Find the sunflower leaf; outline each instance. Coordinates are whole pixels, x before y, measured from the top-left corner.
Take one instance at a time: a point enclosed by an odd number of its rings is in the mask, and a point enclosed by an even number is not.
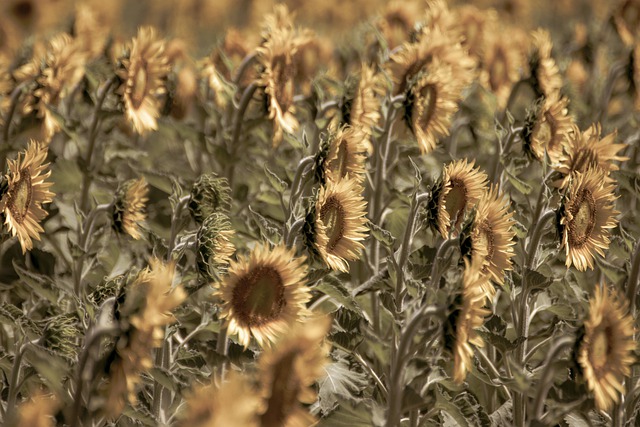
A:
[[[313,288],[318,291],[333,298],[338,303],[342,305],[349,310],[358,314],[361,319],[365,317],[362,309],[358,303],[346,288],[341,281],[330,275],[326,275],[318,285]]]
[[[319,396],[320,406],[323,412],[329,411],[332,408],[339,402],[343,402],[346,400],[355,401],[354,396],[359,395],[368,386],[368,376],[351,368],[347,359],[341,356],[337,361],[324,367],[325,375],[319,381]]]
[[[265,162],[264,169],[265,173],[271,185],[277,192],[281,193],[287,189],[287,184],[277,175],[269,169]]]

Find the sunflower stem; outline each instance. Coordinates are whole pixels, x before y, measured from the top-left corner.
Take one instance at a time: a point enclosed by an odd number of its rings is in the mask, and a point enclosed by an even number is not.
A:
[[[476,349],[476,353],[482,360],[486,368],[488,369],[495,380],[500,381],[500,375],[498,370],[493,363],[490,358],[479,349]],[[503,384],[495,384],[494,386],[500,388],[504,394],[507,401],[512,398],[511,394],[508,388]]]
[[[533,413],[536,420],[540,420],[543,414],[544,402],[549,390],[553,384],[553,378],[554,370],[552,369],[552,365],[562,351],[571,346],[574,342],[574,338],[569,336],[564,336],[559,339],[548,352],[544,362],[543,373],[537,387],[537,391],[533,407]]]
[[[442,241],[437,251],[432,265],[431,274],[431,288],[436,289],[441,276],[440,265],[440,260],[444,259],[449,249],[458,245],[459,245],[459,238],[453,238]]]
[[[239,65],[237,69],[236,73],[233,79],[233,82],[236,87],[238,87],[245,73],[249,66],[253,64],[254,60],[256,59],[258,55],[256,51],[253,51],[245,56],[242,61]]]
[[[499,122],[504,124],[507,117],[507,112],[509,112],[513,106],[514,103],[518,96],[521,89],[526,85],[531,86],[532,80],[530,77],[525,79],[522,79],[515,83],[511,91],[505,107],[500,116]]]
[[[10,129],[13,117],[17,108],[18,102],[22,94],[23,89],[28,82],[25,82],[20,84],[12,91],[10,101],[10,107],[5,118],[5,124],[3,132],[3,146],[0,152],[0,167],[4,167],[3,166],[6,160],[6,156],[9,149],[9,143]]]
[[[607,118],[609,102],[611,99],[616,81],[622,76],[626,70],[626,63],[623,61],[618,61],[612,65],[607,76],[601,98],[599,108],[600,106],[595,122],[601,123]]]
[[[100,112],[111,87],[116,83],[117,77],[113,76],[104,83],[98,90],[96,94],[97,98],[93,113],[92,120],[89,130],[88,139],[88,146],[85,161],[85,166],[83,169],[83,174],[82,189],[80,207],[83,212],[88,209],[89,197],[89,191],[92,180],[92,163],[97,139],[98,129],[98,125],[100,121]]]
[[[284,238],[286,246],[290,248],[295,239],[304,225],[305,221],[305,218],[300,218],[294,222],[288,230],[287,234]]]
[[[178,201],[174,207],[172,214],[172,217],[170,231],[170,236],[168,244],[168,249],[166,257],[167,262],[171,260],[172,254],[175,247],[175,242],[179,231],[178,226],[180,215],[189,201],[191,196],[182,196]]]
[[[541,215],[539,219],[534,224],[534,231],[530,241],[527,253],[527,257],[525,265],[527,269],[532,269],[537,251],[541,240],[544,234],[544,229],[547,222],[551,219],[555,218],[555,211],[549,210]]]
[[[39,339],[27,342],[21,345],[16,353],[12,367],[10,380],[8,388],[7,409],[5,421],[10,421],[13,416],[13,412],[16,408],[16,403],[18,392],[18,383],[20,375],[22,360],[24,354],[28,345],[37,343]]]
[[[230,187],[232,187],[233,181],[233,176],[235,169],[235,156],[237,152],[239,139],[241,131],[244,115],[250,102],[259,86],[256,82],[252,82],[244,91],[240,100],[233,122],[233,130],[231,142],[229,149],[230,159],[227,164],[226,173]]]

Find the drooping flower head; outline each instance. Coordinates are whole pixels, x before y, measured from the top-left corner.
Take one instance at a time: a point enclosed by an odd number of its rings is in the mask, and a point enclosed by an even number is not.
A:
[[[343,122],[361,130],[364,134],[364,143],[367,153],[371,154],[373,151],[373,147],[370,141],[372,129],[380,120],[380,101],[379,96],[382,90],[380,77],[373,68],[365,64],[362,64],[358,82],[353,86],[353,90],[347,90],[341,104],[342,118]]]
[[[532,33],[532,50],[530,58],[530,69],[533,87],[534,87],[538,96],[543,96],[548,99],[554,100],[560,98],[560,91],[563,84],[559,69],[554,59],[551,54],[552,48],[552,44],[550,35],[548,31],[544,29],[538,29]]]
[[[352,178],[361,183],[364,179],[366,155],[365,156],[366,149],[364,143],[364,133],[357,128],[348,126],[344,126],[329,135],[329,146],[326,159],[324,163],[324,177],[331,180],[336,181]]]
[[[545,152],[549,157],[551,164],[557,164],[563,155],[563,150],[573,130],[573,120],[568,114],[567,106],[568,102],[568,98],[562,98],[558,100],[552,100],[544,98],[538,108],[535,108],[527,118],[523,134],[523,138],[526,151],[537,160],[541,161],[545,159]]]
[[[237,261],[232,261],[227,275],[220,284],[216,293],[222,300],[222,317],[226,319],[229,334],[238,336],[239,343],[248,348],[251,337],[255,338],[259,345],[263,347],[275,341],[281,336],[297,321],[301,320],[308,313],[305,305],[311,298],[310,292],[304,281],[307,271],[304,257],[295,257],[295,250],[280,246],[270,248],[265,244],[255,247],[248,257],[240,255]]]
[[[318,317],[298,325],[274,347],[266,350],[260,358],[259,363],[260,381],[263,401],[260,418],[260,425],[264,427],[297,426],[305,426],[314,425],[318,421],[300,404],[310,404],[316,401],[317,395],[312,386],[324,373],[324,366],[328,363],[329,345],[323,341],[331,326],[331,319],[327,317]]]
[[[113,228],[120,233],[126,233],[136,240],[142,237],[141,230],[141,226],[146,218],[146,206],[148,199],[148,186],[144,176],[136,180],[130,180],[126,182],[117,190],[114,203],[113,214]]]
[[[227,178],[219,177],[214,172],[202,175],[195,181],[191,190],[188,206],[191,215],[196,223],[201,224],[211,213],[227,213],[231,206],[231,201],[230,190]]]
[[[311,221],[307,221],[308,232],[312,248],[330,269],[346,272],[350,269],[347,261],[354,261],[360,258],[361,252],[364,247],[361,242],[367,237],[366,201],[362,198],[362,186],[354,179],[343,179],[337,182],[329,181],[319,190]]]
[[[216,278],[220,273],[225,272],[232,256],[235,252],[235,247],[231,241],[235,233],[231,226],[229,219],[225,214],[217,212],[209,215],[204,221],[197,234],[196,260],[198,271],[206,277],[212,279]]]
[[[32,239],[40,240],[40,233],[44,232],[40,222],[48,215],[41,205],[51,202],[55,194],[48,189],[54,184],[45,180],[50,176],[51,172],[45,172],[49,164],[45,162],[47,155],[47,150],[38,143],[32,140],[25,151],[18,155],[17,159],[8,161],[8,173],[5,178],[8,186],[0,201],[0,206],[5,218],[5,224],[13,236],[18,237],[23,253],[34,248]]]
[[[161,104],[159,96],[166,93],[165,81],[170,70],[168,59],[165,53],[165,41],[157,38],[156,31],[150,27],[141,27],[136,37],[132,40],[129,54],[127,58],[122,59],[123,70],[118,70],[118,75],[124,82],[120,89],[123,97],[126,117],[131,123],[135,131],[141,135],[148,131],[157,129],[157,118],[159,117]]]
[[[630,46],[640,39],[640,31],[637,29],[640,28],[640,3],[636,0],[622,0],[617,2],[612,17],[618,34],[625,45]]]
[[[594,295],[590,300],[589,309],[589,317],[584,324],[584,336],[580,344],[577,357],[589,390],[593,393],[597,409],[607,411],[611,410],[614,404],[620,400],[620,394],[625,392],[622,382],[631,372],[631,366],[634,361],[633,353],[637,346],[634,336],[634,324],[632,316],[628,312],[628,302],[614,291],[608,289],[607,284],[601,283],[596,287]]]
[[[468,162],[465,158],[446,165],[443,170],[441,177],[434,186],[431,199],[427,207],[427,217],[430,226],[438,231],[446,239],[450,231],[459,232],[464,216],[478,201],[486,191],[487,181],[487,175],[478,168],[474,168],[474,161]]]
[[[610,239],[610,229],[614,228],[618,222],[615,217],[618,213],[615,208],[614,182],[607,179],[603,171],[592,168],[583,173],[576,172],[572,174],[568,191],[564,198],[558,214],[559,222],[559,228],[562,238],[562,244],[566,253],[566,267],[573,265],[580,271],[584,271],[588,268],[593,269],[595,255],[604,256],[604,251],[609,247]]]

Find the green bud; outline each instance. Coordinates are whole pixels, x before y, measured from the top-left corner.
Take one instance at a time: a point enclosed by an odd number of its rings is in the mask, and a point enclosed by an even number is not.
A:
[[[202,224],[205,219],[213,213],[217,212],[226,213],[229,211],[231,204],[230,190],[227,179],[218,177],[215,173],[209,173],[200,176],[195,182],[191,191],[191,198],[188,206],[193,218],[198,224]]]

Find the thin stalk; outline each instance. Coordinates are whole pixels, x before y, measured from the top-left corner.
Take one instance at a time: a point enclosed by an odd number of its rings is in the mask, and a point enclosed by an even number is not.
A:
[[[10,129],[13,117],[17,108],[18,103],[23,89],[28,82],[24,82],[16,87],[11,94],[10,102],[10,106],[5,119],[5,125],[3,133],[3,145],[2,150],[0,150],[2,158],[0,158],[0,165],[4,164],[7,152],[9,148],[8,144],[9,144]]]
[[[172,216],[170,231],[170,236],[168,244],[168,249],[166,259],[168,261],[170,261],[175,245],[177,234],[180,230],[178,228],[178,220],[184,208],[190,200],[190,196],[182,196],[178,201],[175,206],[173,211]]]
[[[231,158],[227,164],[227,176],[230,186],[232,186],[235,161],[235,157],[238,147],[238,143],[241,131],[244,115],[249,104],[255,92],[260,87],[256,82],[252,82],[244,91],[234,117],[232,139],[229,153]]]
[[[440,267],[440,260],[444,258],[447,252],[450,248],[454,247],[459,244],[459,238],[453,238],[441,242],[434,259],[431,271],[431,285],[432,289],[435,289],[441,276]]]
[[[92,119],[89,130],[88,144],[87,153],[85,159],[85,165],[82,186],[81,202],[80,204],[82,211],[86,211],[88,209],[89,195],[89,191],[92,180],[92,171],[93,155],[96,143],[98,131],[98,126],[100,119],[100,112],[109,91],[118,78],[114,76],[105,82],[97,92],[97,100],[94,109]]]
[[[39,340],[33,340],[21,345],[16,354],[14,360],[12,367],[8,391],[7,406],[7,410],[5,420],[11,420],[14,409],[15,410],[18,391],[18,383],[20,375],[22,359],[28,345],[32,344],[36,344]]]
[[[162,400],[163,386],[159,382],[154,380],[153,389],[152,399],[152,403],[153,413],[156,419],[160,419],[160,413],[162,406]],[[163,366],[164,359],[166,355],[165,353],[166,347],[166,329],[164,333],[165,338],[161,347],[157,348],[154,362],[154,366]]]
[[[288,230],[288,232],[285,238],[285,242],[288,247],[290,247],[297,236],[304,225],[305,221],[305,218],[300,218],[294,222]]]
[[[233,79],[233,82],[236,87],[239,85],[247,69],[252,65],[254,61],[257,57],[257,52],[254,51],[246,55],[241,62],[238,67],[235,75]]]
[[[101,204],[97,206],[88,214],[83,222],[79,231],[78,245],[83,251],[76,263],[75,267],[73,271],[74,277],[74,294],[79,297],[82,290],[82,276],[87,253],[88,252],[95,225],[99,215],[110,211],[113,206],[113,202],[108,204]]]
[[[500,376],[499,372],[493,363],[486,354],[485,354],[479,349],[477,349],[476,354],[480,356],[480,357],[484,363],[486,368],[490,371],[492,375],[495,379],[499,380]],[[502,390],[507,400],[512,398],[511,394],[508,388],[503,384],[499,384],[501,385],[496,385]]]
[[[538,420],[542,417],[542,413],[544,406],[544,402],[549,390],[553,383],[553,376],[554,372],[551,368],[553,363],[564,349],[573,345],[574,341],[573,337],[566,336],[559,339],[547,354],[544,364],[543,373],[538,386],[533,408],[534,418]]]
[[[324,115],[333,109],[337,109],[339,106],[339,102],[335,100],[331,100],[331,101],[326,102],[321,105],[320,106],[318,110],[317,117],[324,117]]]
[[[551,219],[555,218],[555,211],[549,210],[543,214],[535,224],[534,232],[531,239],[527,253],[527,257],[525,265],[527,269],[532,269],[533,265],[537,251],[539,245],[544,232],[543,232],[547,222]]]

